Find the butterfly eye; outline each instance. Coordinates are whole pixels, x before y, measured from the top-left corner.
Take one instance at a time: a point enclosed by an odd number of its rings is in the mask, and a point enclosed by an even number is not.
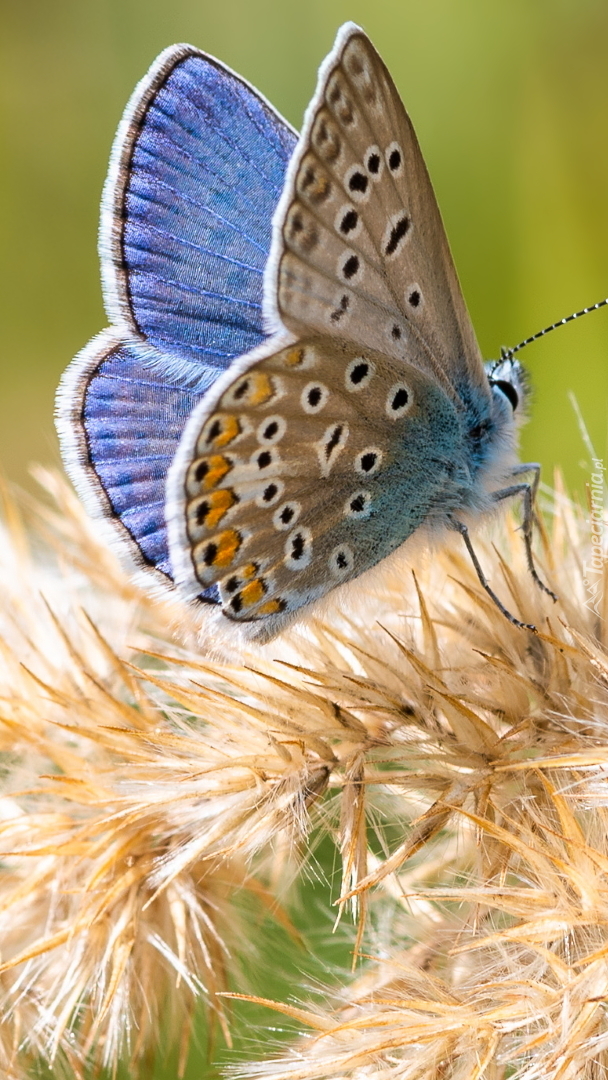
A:
[[[512,407],[514,413],[517,408],[519,403],[519,396],[517,391],[511,382],[501,380],[492,381],[491,385],[497,387],[508,400]]]

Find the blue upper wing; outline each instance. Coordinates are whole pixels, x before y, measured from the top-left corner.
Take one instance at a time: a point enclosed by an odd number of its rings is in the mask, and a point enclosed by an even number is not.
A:
[[[262,282],[271,239],[271,222],[297,136],[254,90],[215,60],[188,46],[176,46],[162,53],[133,95],[117,134],[103,200],[100,244],[106,308],[115,327],[92,341],[66,372],[58,396],[58,423],[67,469],[89,504],[112,520],[141,566],[171,578],[164,512],[166,476],[186,419],[201,396],[235,357],[258,345],[265,337],[262,321]]]

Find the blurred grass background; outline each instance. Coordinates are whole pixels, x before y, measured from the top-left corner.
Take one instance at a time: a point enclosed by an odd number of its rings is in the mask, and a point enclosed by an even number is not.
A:
[[[0,184],[1,245],[0,466],[23,482],[29,461],[58,461],[52,418],[54,387],[69,358],[106,322],[101,303],[96,250],[98,203],[113,134],[131,90],[156,54],[169,43],[185,40],[217,55],[259,87],[296,127],[314,88],[317,66],[330,47],[338,24],[350,17],[365,26],[390,67],[415,124],[433,178],[466,297],[484,354],[488,357],[560,317],[608,295],[608,4],[603,0],[314,0],[303,5],[277,0],[0,0],[0,73],[3,144]],[[541,461],[548,472],[558,462],[576,487],[585,481],[579,462],[585,456],[567,391],[575,392],[600,456],[605,454],[608,389],[608,311],[568,327],[525,352],[535,389],[532,418],[524,434],[524,456]]]
[[[54,390],[61,372],[75,352],[106,322],[102,308],[96,250],[98,206],[113,134],[130,93],[156,54],[171,42],[188,41],[216,55],[259,87],[297,127],[315,85],[316,71],[342,21],[351,18],[365,26],[391,69],[415,124],[436,189],[466,298],[486,358],[560,317],[608,295],[608,5],[605,0],[314,0],[303,5],[277,0],[0,0],[0,103],[2,130],[2,167],[0,171],[0,468],[23,483],[30,461],[59,461],[52,420]],[[567,393],[576,394],[598,454],[606,456],[608,385],[608,310],[561,330],[525,352],[534,388],[532,418],[524,433],[524,456],[543,463],[547,480],[555,463],[563,466],[570,484],[580,488],[587,477],[580,461],[586,456]],[[311,980],[326,975],[310,958],[327,931],[328,886],[309,887],[299,923],[308,927],[309,954],[292,954],[279,943],[264,950],[255,989],[264,994],[294,994],[303,969]],[[248,1055],[260,1052],[258,1038],[245,1022],[285,1026],[280,1017],[237,1006],[243,1018],[239,1048]],[[344,936],[325,957],[326,965],[347,962],[348,942]],[[209,1075],[202,1051],[193,1054],[187,1077]],[[149,1077],[174,1076],[174,1062],[166,1068],[150,1063]],[[333,858],[329,845],[321,861],[330,877]]]

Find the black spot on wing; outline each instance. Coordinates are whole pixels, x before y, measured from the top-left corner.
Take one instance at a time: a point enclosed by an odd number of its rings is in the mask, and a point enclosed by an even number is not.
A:
[[[393,255],[397,250],[400,244],[407,234],[410,227],[410,218],[405,214],[396,221],[392,228],[387,242],[385,248],[385,256]]]
[[[330,317],[333,322],[339,322],[348,310],[350,302],[350,297],[345,294],[341,298],[338,307],[331,313]]]

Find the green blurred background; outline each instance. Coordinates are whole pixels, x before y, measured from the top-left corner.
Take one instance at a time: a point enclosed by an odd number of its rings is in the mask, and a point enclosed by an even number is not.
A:
[[[259,87],[296,126],[314,88],[317,65],[331,46],[337,26],[349,17],[364,25],[388,63],[412,116],[433,178],[463,287],[484,354],[489,357],[559,317],[608,295],[608,3],[603,0],[308,0],[306,5],[270,0],[0,0],[0,68],[3,152],[0,174],[2,239],[0,279],[1,327],[0,464],[9,475],[24,481],[28,462],[58,460],[52,417],[54,388],[70,357],[106,322],[101,303],[96,250],[98,203],[113,134],[130,92],[156,54],[170,42],[189,41],[217,55]],[[579,462],[585,455],[567,392],[575,392],[599,454],[605,453],[608,388],[608,310],[570,326],[525,352],[535,388],[532,419],[524,434],[524,454],[550,467],[561,462],[572,484],[585,481]]]

